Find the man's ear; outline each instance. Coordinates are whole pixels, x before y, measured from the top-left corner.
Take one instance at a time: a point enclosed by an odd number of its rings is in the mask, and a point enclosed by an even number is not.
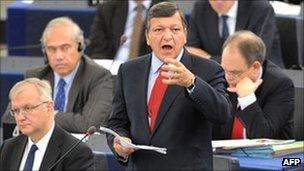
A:
[[[150,47],[150,41],[147,29],[145,31],[146,42],[148,46],[149,45]]]
[[[258,61],[254,61],[252,65],[255,70],[260,70],[260,67],[262,67],[261,63]]]

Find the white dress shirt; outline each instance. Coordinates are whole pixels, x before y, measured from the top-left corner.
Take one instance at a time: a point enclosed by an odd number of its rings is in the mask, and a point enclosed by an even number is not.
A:
[[[219,21],[219,34],[221,38],[222,36],[222,29],[223,27],[221,15],[226,15],[228,16],[227,20],[227,24],[229,31],[229,35],[233,34],[235,31],[237,16],[238,5],[238,1],[235,1],[235,2],[228,12],[225,14],[218,14],[219,19],[218,23]]]
[[[68,101],[69,95],[68,97],[69,93],[69,92],[75,76],[79,67],[80,63],[78,61],[78,63],[73,71],[68,75],[64,77],[60,77],[57,73],[54,72],[54,88],[53,99],[55,100],[57,92],[59,91],[59,87],[58,85],[59,81],[61,78],[64,79],[64,80],[66,84],[64,88],[65,92],[65,102],[64,111],[65,113]]]
[[[243,97],[239,97],[237,98],[238,102],[238,107],[240,107],[242,111],[243,110],[247,107],[253,103],[257,100],[255,93],[253,91],[253,93],[247,96]],[[263,69],[261,66],[259,75],[258,79],[261,79],[263,71]],[[246,134],[246,130],[244,126],[243,134],[243,138],[246,139],[247,139]]]
[[[47,148],[49,141],[54,130],[55,125],[54,121],[51,128],[45,135],[44,135],[42,139],[41,139],[35,144],[38,148],[35,153],[35,157],[34,159],[33,166],[32,170],[39,170],[40,166],[41,166],[42,160],[45,154],[45,152]],[[33,142],[30,138],[28,138],[28,142],[25,148],[25,149],[21,162],[19,169],[19,170],[23,170],[29,151],[31,147],[34,143]]]
[[[133,0],[129,0],[128,3],[128,11],[126,23],[123,36],[124,35],[126,37],[126,41],[122,44],[120,46],[116,54],[115,59],[116,60],[122,61],[124,62],[128,60],[129,55],[129,50],[131,41],[131,37],[133,32],[133,28],[137,11],[136,12],[137,3]],[[147,11],[149,8],[151,4],[151,0],[146,0],[142,2],[142,5],[144,5],[143,15],[142,17],[143,21],[145,20]]]

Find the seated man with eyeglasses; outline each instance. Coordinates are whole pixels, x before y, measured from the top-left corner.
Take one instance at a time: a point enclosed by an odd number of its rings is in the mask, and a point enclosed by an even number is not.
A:
[[[293,139],[293,122],[294,100],[294,86],[292,81],[282,72],[280,68],[265,58],[266,50],[265,45],[261,39],[253,33],[249,31],[238,31],[227,39],[223,46],[221,64],[225,72],[225,77],[228,83],[228,88],[230,99],[233,105],[232,113],[234,116],[226,125],[213,125],[213,139],[223,139],[262,138],[285,139]]]
[[[54,165],[53,170],[94,170],[93,159],[93,155],[91,149],[82,142],[61,162],[55,165],[55,162],[69,150],[71,146],[77,143],[77,139],[65,131],[54,122],[55,111],[54,110],[54,103],[52,99],[52,90],[48,81],[42,80],[35,78],[29,78],[15,84],[9,93],[9,97],[11,101],[11,106],[10,113],[15,119],[18,127],[22,134],[16,137],[4,141],[0,149],[0,170],[49,170]]]
[[[113,93],[113,79],[111,73],[88,57],[84,53],[84,37],[83,32],[80,28],[74,21],[67,17],[60,17],[52,20],[48,23],[42,35],[41,42],[43,52],[47,61],[46,65],[27,70],[25,74],[25,78],[34,77],[48,80],[51,84],[54,91],[52,95],[55,105],[55,110],[58,111],[55,116],[56,123],[69,132],[74,133],[85,133],[90,126],[94,126],[98,128],[105,125],[106,119],[110,113]],[[15,123],[14,118],[9,115],[10,106],[8,104],[8,108],[2,118],[3,125],[10,123]],[[4,127],[4,134],[8,134]]]

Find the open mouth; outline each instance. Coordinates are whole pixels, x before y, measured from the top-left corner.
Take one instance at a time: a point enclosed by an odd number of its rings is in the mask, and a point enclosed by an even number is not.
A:
[[[174,48],[170,45],[163,45],[162,48],[164,50],[172,50]]]

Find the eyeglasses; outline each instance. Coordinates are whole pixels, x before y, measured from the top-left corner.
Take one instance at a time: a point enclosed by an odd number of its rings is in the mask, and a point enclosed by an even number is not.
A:
[[[27,114],[32,112],[41,105],[47,103],[48,103],[48,101],[44,101],[46,102],[43,102],[37,105],[33,106],[27,106],[20,108],[12,109],[11,108],[10,113],[12,116],[16,116],[18,115],[22,112],[23,114]]]
[[[238,71],[226,71],[225,69],[224,73],[225,71],[225,74],[234,78],[238,78],[239,77],[248,70]]]

